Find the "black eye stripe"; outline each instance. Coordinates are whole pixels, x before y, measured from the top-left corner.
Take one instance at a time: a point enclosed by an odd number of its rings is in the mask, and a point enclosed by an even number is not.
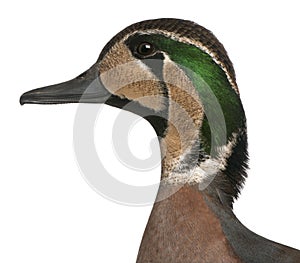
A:
[[[125,42],[125,43],[131,51],[133,55],[137,58],[142,59],[150,58],[156,55],[159,51],[150,35],[142,34],[137,34],[130,36]]]
[[[140,60],[146,65],[150,68],[150,69],[157,77],[160,81],[163,81],[163,65],[165,57],[164,56],[163,52],[156,46],[155,41],[150,35],[142,34],[137,34],[130,36],[125,42],[125,43],[131,52],[133,56]]]

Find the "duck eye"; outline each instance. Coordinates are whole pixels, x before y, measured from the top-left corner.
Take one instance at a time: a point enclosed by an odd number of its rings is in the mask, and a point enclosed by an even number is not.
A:
[[[147,56],[154,54],[155,50],[154,46],[150,43],[146,42],[142,42],[144,43],[139,44],[137,48],[137,53],[142,56],[144,57]]]

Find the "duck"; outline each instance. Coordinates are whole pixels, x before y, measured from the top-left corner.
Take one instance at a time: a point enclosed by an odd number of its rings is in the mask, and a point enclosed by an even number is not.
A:
[[[26,92],[20,98],[21,105],[26,104],[101,103],[132,112],[145,118],[153,127],[158,137],[161,153],[161,178],[158,193],[142,238],[136,263],[192,263],[196,262],[213,263],[291,263],[300,262],[300,251],[275,242],[258,235],[247,228],[238,220],[233,211],[233,203],[238,197],[247,177],[248,162],[247,141],[247,124],[233,65],[224,47],[211,31],[191,21],[172,18],[163,18],[143,21],[130,25],[117,34],[105,45],[96,62],[88,70],[71,80]]]

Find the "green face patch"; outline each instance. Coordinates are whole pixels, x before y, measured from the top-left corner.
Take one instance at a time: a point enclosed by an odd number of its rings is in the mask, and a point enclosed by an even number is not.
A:
[[[231,86],[225,73],[219,65],[213,60],[211,56],[195,46],[177,41],[162,35],[157,34],[155,35],[144,35],[143,39],[155,45],[156,49],[167,54],[169,58],[179,66],[191,80],[194,86],[197,90],[205,112],[205,117],[201,129],[200,134],[203,150],[210,155],[216,155],[218,146],[225,146],[234,133],[245,127],[245,114],[239,96]]]

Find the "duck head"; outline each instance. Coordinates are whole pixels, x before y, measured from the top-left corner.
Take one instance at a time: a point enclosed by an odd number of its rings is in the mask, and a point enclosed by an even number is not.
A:
[[[174,19],[159,19],[145,21],[131,25],[112,38],[104,48],[95,64],[89,69],[74,79],[63,83],[32,90],[23,94],[20,99],[21,104],[30,103],[43,104],[78,103],[103,103],[136,113],[149,121],[154,128],[159,138],[162,155],[162,180],[171,184],[198,184],[203,189],[208,187],[217,191],[222,200],[231,206],[233,198],[237,196],[246,174],[247,148],[246,121],[235,78],[233,66],[223,46],[210,31],[190,21]]]

